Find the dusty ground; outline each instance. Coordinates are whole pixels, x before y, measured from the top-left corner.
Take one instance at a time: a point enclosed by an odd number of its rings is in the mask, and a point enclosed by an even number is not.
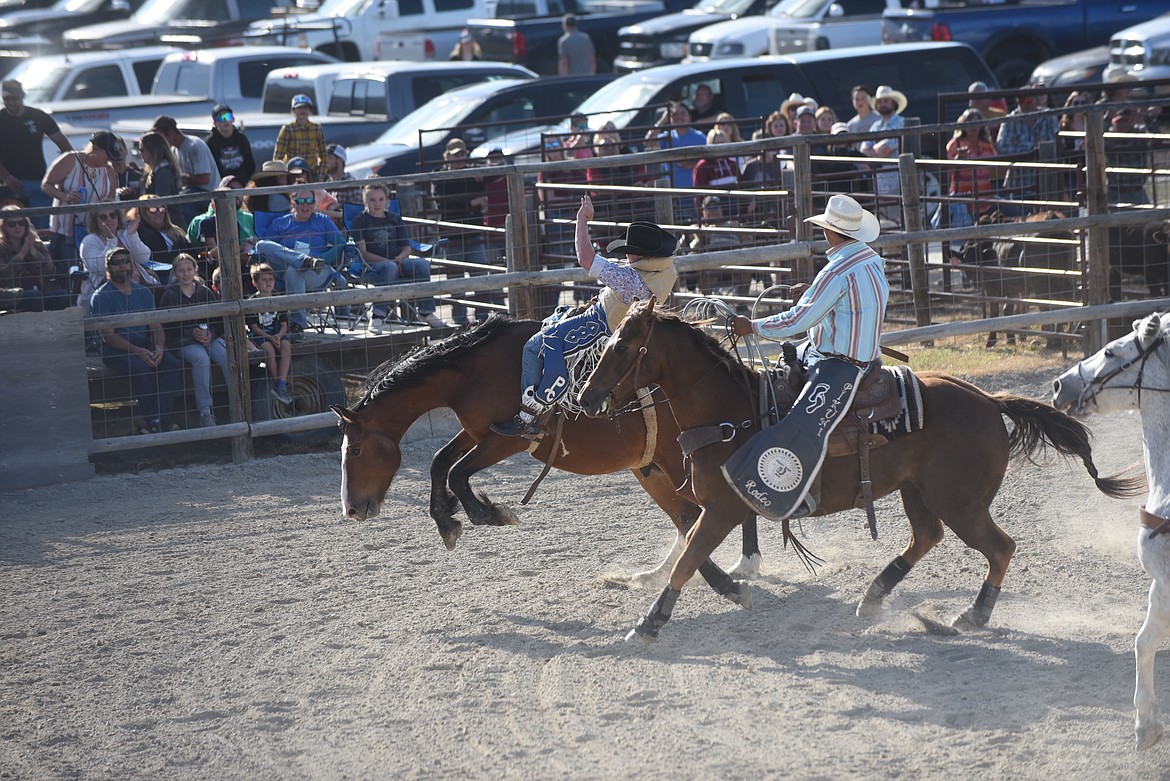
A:
[[[931,634],[915,613],[950,618],[968,605],[982,581],[983,560],[951,536],[902,583],[878,622],[862,621],[852,611],[867,583],[905,543],[906,524],[893,500],[880,505],[878,542],[869,540],[861,512],[803,523],[804,541],[828,563],[813,577],[782,549],[777,526],[761,528],[767,575],[756,583],[750,612],[726,603],[697,582],[685,590],[672,620],[654,646],[626,644],[621,639],[656,594],[607,585],[604,574],[633,572],[656,564],[673,539],[665,519],[624,474],[592,480],[553,472],[517,528],[470,528],[454,552],[445,551],[426,512],[426,466],[437,441],[412,444],[383,518],[359,525],[340,518],[338,454],[303,455],[99,478],[54,489],[0,494],[0,572],[6,593],[0,619],[0,778],[167,779],[613,778],[832,779],[1152,779],[1170,773],[1170,740],[1138,755],[1132,749],[1132,639],[1144,615],[1147,581],[1135,561],[1136,501],[1106,500],[1078,464],[1014,465],[993,511],[1020,546],[989,630],[953,636]],[[1136,417],[1095,419],[1097,464],[1109,474],[1142,457]],[[515,507],[540,465],[519,457],[481,477],[477,484]],[[1013,378],[1016,392],[1043,398],[1049,377]],[[1157,677],[1163,700],[1170,700],[1170,678],[1163,663]],[[716,555],[725,566],[737,558],[738,539]]]

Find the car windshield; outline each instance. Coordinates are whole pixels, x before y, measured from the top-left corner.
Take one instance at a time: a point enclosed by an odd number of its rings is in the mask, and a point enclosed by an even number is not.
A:
[[[316,13],[321,16],[335,16],[354,17],[362,15],[370,6],[373,2],[377,2],[381,0],[327,0],[317,9]]]
[[[805,19],[815,17],[825,5],[825,0],[782,0],[767,11],[767,15],[774,17],[780,17],[796,19]]]
[[[378,137],[375,143],[382,144],[398,144],[417,148],[419,144],[419,130],[425,130],[451,128],[459,124],[477,107],[482,104],[481,100],[462,100],[440,96],[409,113]],[[426,141],[431,144],[439,138],[435,138]]]
[[[696,10],[714,14],[739,15],[747,12],[753,4],[753,0],[703,0],[695,6]]]
[[[195,19],[204,18],[198,9],[204,4],[199,0],[147,0],[133,17],[137,22],[148,25],[162,25],[178,19]]]
[[[607,121],[612,122],[617,129],[625,128],[636,115],[639,109],[643,108],[659,94],[665,85],[661,82],[638,80],[627,80],[623,78],[610,83],[596,92],[583,102],[574,112],[589,116],[590,127],[601,128]],[[614,110],[614,107],[627,107],[626,110]]]
[[[5,79],[14,79],[21,82],[26,94],[24,99],[27,106],[55,100],[62,84],[74,68],[69,65],[54,67],[46,67],[41,63],[36,63],[34,67],[28,67],[33,64],[27,61],[17,66],[6,75]]]

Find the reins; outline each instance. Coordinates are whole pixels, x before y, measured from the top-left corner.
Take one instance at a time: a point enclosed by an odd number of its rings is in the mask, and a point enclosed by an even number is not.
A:
[[[1110,381],[1140,361],[1136,383],[1128,386],[1114,386],[1121,390],[1136,390],[1138,394],[1138,404],[1140,408],[1142,391],[1161,392],[1170,392],[1170,388],[1151,387],[1142,385],[1146,364],[1155,351],[1167,340],[1165,334],[1161,334],[1148,345],[1143,347],[1136,332],[1133,337],[1139,349],[1138,355],[1103,375],[1088,380],[1085,376],[1083,362],[1077,365],[1078,376],[1085,387],[1078,399],[1078,403],[1083,407],[1086,399],[1091,400],[1095,407],[1097,393],[1104,390]]]

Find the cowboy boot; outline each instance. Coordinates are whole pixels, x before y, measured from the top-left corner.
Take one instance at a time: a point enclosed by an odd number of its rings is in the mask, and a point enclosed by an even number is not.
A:
[[[495,433],[505,436],[522,436],[531,438],[540,434],[541,430],[538,417],[543,410],[535,399],[535,386],[528,386],[522,394],[522,404],[519,412],[509,421],[498,423],[491,423],[488,428]]]

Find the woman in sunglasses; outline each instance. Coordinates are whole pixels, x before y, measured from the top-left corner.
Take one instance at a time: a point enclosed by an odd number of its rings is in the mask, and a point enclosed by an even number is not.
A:
[[[69,306],[70,296],[68,290],[60,289],[53,281],[56,271],[47,248],[41,241],[27,218],[9,213],[20,208],[14,205],[0,207],[0,308],[28,311],[61,310]]]
[[[138,236],[151,251],[151,260],[157,263],[173,264],[174,260],[180,253],[192,252],[192,244],[188,239],[186,233],[173,222],[167,209],[156,203],[151,203],[159,197],[148,193],[138,200],[138,206],[130,210],[128,215],[131,220],[139,219]]]
[[[234,124],[234,113],[230,106],[219,104],[212,111],[213,129],[204,139],[212,153],[221,177],[232,176],[242,182],[248,182],[256,171],[256,166],[249,139]]]
[[[87,275],[81,286],[79,302],[88,314],[90,299],[94,291],[106,281],[106,255],[111,250],[121,247],[129,251],[132,260],[131,281],[150,288],[161,286],[160,279],[143,265],[150,259],[150,250],[138,235],[139,219],[125,220],[122,212],[110,205],[86,213],[87,234],[81,242],[80,252],[83,268]]]

